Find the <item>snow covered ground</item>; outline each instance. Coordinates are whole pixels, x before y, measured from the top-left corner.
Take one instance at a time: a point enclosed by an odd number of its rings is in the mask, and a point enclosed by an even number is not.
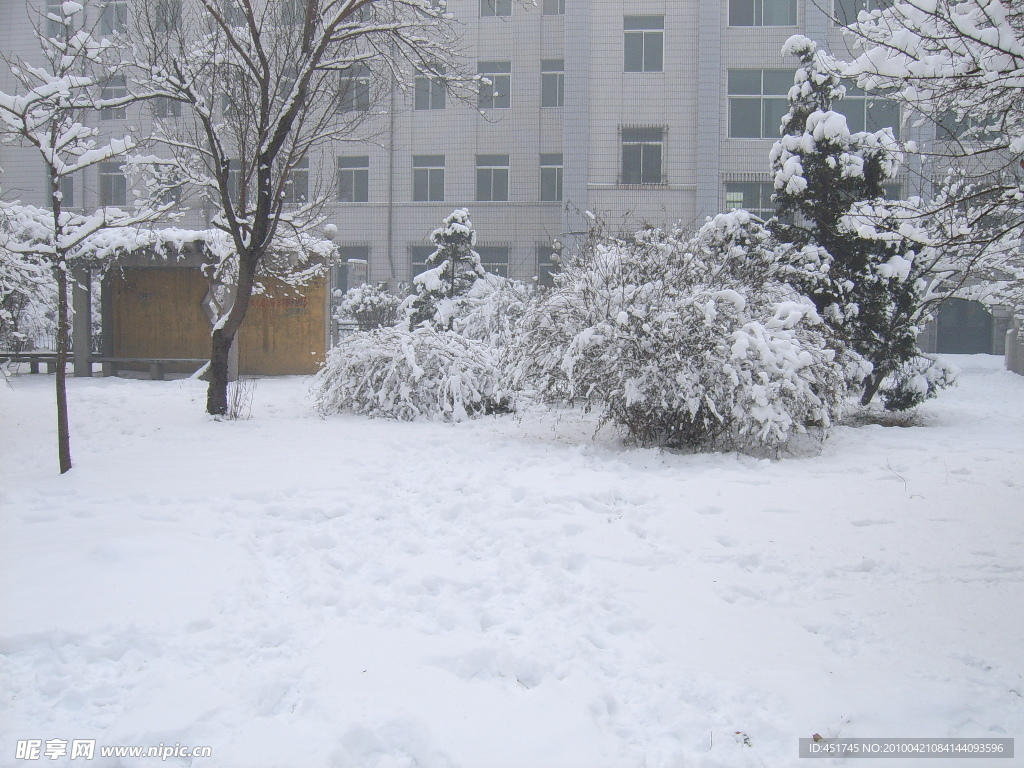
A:
[[[314,415],[303,378],[259,380],[251,420],[219,423],[203,415],[204,387],[194,381],[70,380],[74,471],[57,476],[50,376],[18,376],[0,395],[0,765],[156,766],[159,758],[100,758],[102,745],[210,745],[213,758],[162,764],[250,768],[741,766],[830,765],[796,758],[798,737],[1017,736],[1017,755],[1024,755],[1024,381],[1000,369],[1001,357],[953,357],[963,370],[961,386],[923,407],[922,427],[838,427],[820,451],[774,461],[734,455],[693,456],[621,447],[615,436],[572,414],[487,419],[455,426]],[[14,760],[17,739],[96,739],[95,760]],[[886,765],[966,766],[971,760],[887,761]],[[1021,757],[983,765],[1024,765]]]

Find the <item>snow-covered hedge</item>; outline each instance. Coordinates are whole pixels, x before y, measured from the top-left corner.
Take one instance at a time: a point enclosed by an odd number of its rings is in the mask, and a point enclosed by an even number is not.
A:
[[[644,230],[630,240],[599,237],[577,257],[568,258],[553,290],[527,314],[514,345],[516,384],[554,400],[576,401],[600,411],[605,420],[623,427],[632,442],[675,447],[732,448],[776,446],[812,426],[827,427],[839,415],[845,389],[843,370],[812,303],[789,286],[785,279],[795,272],[812,273],[821,268],[814,248],[804,251],[777,247],[759,221],[743,210],[715,217],[692,240],[679,231]]]
[[[496,360],[488,345],[450,331],[437,331],[427,325],[410,330],[399,327],[356,332],[342,339],[329,354],[325,365],[313,380],[312,392],[320,413],[347,412],[405,420],[421,418],[449,421],[460,421],[500,409],[504,400]]]
[[[360,331],[395,325],[398,320],[401,299],[388,291],[386,286],[374,286],[367,283],[351,288],[344,293],[338,306],[338,316],[342,319],[355,321]]]

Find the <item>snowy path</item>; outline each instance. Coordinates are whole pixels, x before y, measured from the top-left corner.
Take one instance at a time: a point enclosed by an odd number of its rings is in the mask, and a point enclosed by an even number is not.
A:
[[[99,745],[210,744],[214,757],[193,763],[218,767],[797,766],[797,738],[811,736],[1015,736],[1024,751],[1024,379],[999,370],[1000,358],[964,357],[961,387],[926,407],[923,428],[838,428],[820,454],[772,462],[734,455],[688,456],[625,448],[574,416],[489,419],[457,426],[314,417],[301,379],[260,380],[251,421],[215,424],[202,415],[203,387],[195,382],[71,380],[74,472],[56,477],[50,409],[52,377],[22,376],[0,394],[0,757],[0,765],[34,764],[13,759],[16,739],[96,739]],[[100,759],[93,766],[154,766],[155,759]],[[968,760],[927,760],[899,764],[966,767]]]

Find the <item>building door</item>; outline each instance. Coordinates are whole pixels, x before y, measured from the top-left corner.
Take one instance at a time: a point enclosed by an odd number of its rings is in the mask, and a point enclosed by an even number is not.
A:
[[[993,354],[993,317],[980,302],[958,299],[949,299],[942,304],[938,313],[937,348],[938,353],[967,354]]]

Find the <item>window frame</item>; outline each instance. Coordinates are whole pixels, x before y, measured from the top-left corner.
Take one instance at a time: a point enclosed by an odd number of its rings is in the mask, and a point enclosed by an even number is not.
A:
[[[480,0],[479,7],[481,17],[512,17],[512,12],[513,4],[512,0]]]
[[[541,108],[564,108],[565,94],[565,74],[564,59],[541,59]]]
[[[543,0],[542,15],[547,16],[558,16],[565,15],[565,6],[566,0]]]
[[[446,98],[447,90],[444,78],[438,75],[422,72],[414,77],[414,92],[413,107],[414,111],[423,111],[442,110],[446,109]]]
[[[335,201],[341,203],[349,203],[368,202],[369,194],[369,155],[351,156],[336,156]],[[350,194],[348,200],[343,196],[342,191],[345,186]]]
[[[504,245],[477,245],[473,248],[480,258],[481,264],[487,272],[503,277],[508,277],[508,272],[511,254],[511,245],[506,244]],[[492,257],[500,256],[496,259]]]
[[[128,199],[127,194],[128,190],[127,179],[123,171],[123,163],[115,161],[98,162],[99,198],[99,207],[120,207],[127,206]]]
[[[476,202],[508,202],[510,187],[510,155],[480,154],[476,156]]]
[[[561,202],[564,198],[563,180],[564,176],[564,158],[563,153],[540,153],[540,192],[539,201],[544,202]],[[546,194],[546,190],[553,188],[553,195]]]
[[[740,28],[778,28],[798,26],[799,16],[799,7],[798,0],[729,0],[729,26]],[[787,23],[765,23],[765,6],[771,3],[787,4],[789,13]],[[740,4],[749,5],[749,23],[740,20]]]
[[[728,139],[754,140],[777,139],[781,134],[781,119],[789,110],[788,92],[792,85],[796,70],[776,68],[752,69],[727,69]],[[741,104],[751,104],[757,101],[758,121],[758,135],[737,135]],[[766,82],[770,78],[789,82],[781,92],[765,92]],[[758,93],[751,92],[749,85],[740,83],[741,75],[749,76],[753,73],[758,73]],[[769,132],[769,124],[776,113],[779,118],[772,127],[773,132]],[[774,112],[765,106],[774,107]],[[765,73],[770,73],[768,78]]]
[[[664,73],[664,15],[635,15],[623,17],[623,71],[627,73]],[[639,51],[639,61],[630,66],[631,58],[633,58]]]
[[[309,160],[307,156],[300,160],[289,170],[282,186],[283,199],[284,205],[302,205],[309,202]]]
[[[128,30],[128,0],[106,0],[101,11],[99,30],[101,35],[115,35],[126,34]]]
[[[445,198],[445,172],[446,160],[445,155],[413,155],[413,181],[412,198],[414,202],[443,202]]]
[[[100,92],[100,96],[101,100],[115,99],[128,96],[128,89],[126,80],[122,77],[116,77],[108,80],[101,85]],[[119,107],[105,107],[100,110],[100,119],[105,120],[126,119],[127,115],[127,106],[121,106]]]
[[[371,103],[371,72],[369,66],[364,62],[357,62],[339,73],[339,92],[337,112],[343,114],[369,111]]]
[[[620,169],[619,184],[623,186],[638,187],[650,187],[668,184],[665,165],[667,126],[626,126],[620,128]],[[657,181],[650,172],[652,156],[656,147],[658,166]],[[638,172],[627,171],[627,165],[632,165],[632,154],[637,154]],[[638,147],[638,152],[632,149]]]
[[[511,109],[511,78],[512,70],[510,61],[480,61],[478,65],[478,73],[489,80],[490,84],[480,83],[478,95],[478,109]]]

